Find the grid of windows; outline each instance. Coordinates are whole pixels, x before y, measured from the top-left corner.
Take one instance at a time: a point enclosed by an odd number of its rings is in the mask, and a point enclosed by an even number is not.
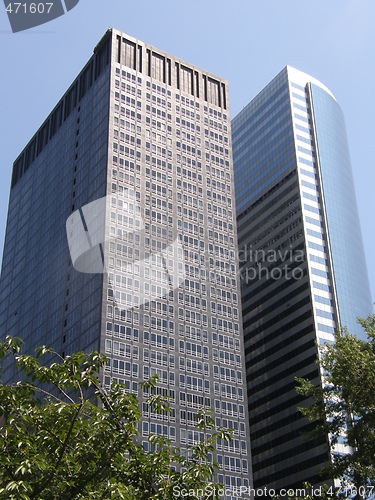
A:
[[[247,438],[245,419],[243,361],[241,354],[241,337],[236,260],[236,239],[233,209],[233,178],[230,153],[230,128],[226,111],[223,107],[205,103],[194,95],[188,97],[182,89],[173,88],[176,82],[160,82],[160,76],[151,77],[118,63],[112,67],[112,91],[110,118],[110,157],[108,192],[112,197],[108,221],[111,237],[103,309],[106,318],[105,349],[110,359],[106,371],[116,376],[121,357],[129,357],[136,368],[120,365],[130,378],[146,379],[155,374],[159,375],[158,390],[174,392],[177,385],[180,390],[177,398],[170,399],[173,409],[173,421],[179,415],[171,436],[178,446],[189,441],[193,435],[198,407],[204,406],[221,415],[229,415],[236,429],[241,428],[241,436]],[[154,431],[167,436],[167,430],[161,424],[157,424],[158,416],[150,411],[143,396],[144,417],[142,431],[144,437]],[[242,476],[241,483],[249,476],[249,471],[236,456],[249,451],[237,443],[227,451],[237,465],[232,469],[223,469]],[[135,202],[121,205],[121,195],[131,197]],[[170,286],[177,275],[180,287]],[[179,244],[171,250],[168,244],[175,241]]]

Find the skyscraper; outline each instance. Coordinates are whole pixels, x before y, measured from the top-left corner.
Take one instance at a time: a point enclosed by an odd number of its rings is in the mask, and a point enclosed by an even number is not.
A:
[[[167,436],[181,449],[200,438],[193,426],[199,406],[212,408],[217,424],[234,428],[232,443],[218,443],[216,457],[220,466],[219,479],[228,487],[248,486],[250,477],[248,440],[249,436],[244,374],[243,340],[239,293],[236,226],[227,82],[112,28],[102,37],[89,61],[14,163],[0,287],[0,325],[2,338],[6,334],[22,336],[26,350],[30,352],[39,344],[49,345],[64,356],[76,351],[98,349],[109,358],[102,377],[107,388],[112,379],[124,381],[127,391],[138,394],[143,406],[141,441],[148,448],[147,434],[155,432]],[[154,374],[159,374],[158,391],[170,397],[171,413],[162,415],[151,413],[139,388],[139,382]],[[13,365],[6,365],[2,374],[5,382],[14,379]]]
[[[232,120],[232,134],[240,260],[244,332],[254,485],[278,488],[300,485],[304,480],[315,484],[322,479],[317,473],[329,460],[328,440],[317,443],[303,435],[316,425],[305,420],[297,408],[305,403],[295,392],[295,377],[305,377],[320,385],[323,379],[315,362],[317,355],[316,343],[334,342],[334,330],[340,324],[360,337],[364,335],[356,320],[356,316],[365,317],[373,311],[361,235],[343,115],[332,93],[317,80],[291,67],[286,67]],[[339,444],[333,452],[344,452]]]

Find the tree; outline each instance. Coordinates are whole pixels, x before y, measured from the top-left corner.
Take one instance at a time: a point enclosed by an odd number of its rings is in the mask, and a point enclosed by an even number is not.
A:
[[[0,384],[0,499],[88,499],[92,500],[113,498],[155,500],[173,498],[173,492],[200,488],[208,490],[202,498],[219,498],[217,494],[209,496],[209,490],[215,491],[220,488],[213,481],[216,464],[208,459],[215,449],[216,439],[230,440],[230,433],[224,428],[216,429],[213,420],[205,410],[200,410],[196,424],[202,439],[193,446],[188,446],[186,455],[174,448],[170,440],[158,435],[148,436],[152,450],[146,454],[141,445],[137,443],[138,427],[141,416],[137,399],[134,395],[125,393],[123,384],[113,384],[107,392],[98,380],[98,375],[105,365],[106,357],[96,352],[88,354],[80,352],[64,358],[44,347],[38,348],[35,356],[21,354],[21,340],[7,337],[6,342],[0,344],[0,360],[12,356],[19,372],[19,380],[11,386]],[[155,392],[155,380],[150,380],[143,384],[143,390],[149,393],[148,403],[157,411],[169,411],[168,404]],[[52,357],[59,360],[48,364],[42,362]]]
[[[342,454],[333,453],[331,465],[328,470],[330,477],[342,479],[343,483],[342,491],[345,496],[359,498],[368,498],[371,493],[375,494],[375,451],[375,315],[369,315],[366,320],[362,319],[358,320],[366,332],[368,340],[361,340],[349,333],[346,329],[337,331],[334,345],[324,345],[320,350],[320,357],[318,361],[325,380],[323,387],[315,387],[310,381],[303,379],[297,379],[299,384],[296,391],[301,395],[313,398],[313,405],[299,410],[310,420],[319,422],[314,432],[316,436],[328,435],[332,448],[339,443],[347,444],[351,449],[351,453]]]

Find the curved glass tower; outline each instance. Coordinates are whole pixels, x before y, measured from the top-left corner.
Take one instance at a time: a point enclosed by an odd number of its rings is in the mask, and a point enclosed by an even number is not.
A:
[[[232,120],[232,137],[242,289],[242,298],[254,487],[282,488],[299,486],[304,481],[317,484],[322,480],[318,472],[329,459],[328,439],[320,443],[306,439],[305,435],[315,425],[303,419],[298,407],[306,403],[295,392],[295,377],[305,377],[321,385],[321,375],[315,362],[317,354],[316,343],[334,342],[334,332],[339,324],[358,336],[365,335],[355,319],[373,312],[343,115],[332,93],[322,84],[310,76],[287,66]],[[344,451],[339,444],[336,451]]]
[[[343,114],[335,99],[327,92],[317,84],[311,83],[308,87],[309,98],[311,102],[314,136],[317,153],[317,163],[321,184],[322,195],[325,205],[325,221],[329,240],[334,280],[338,305],[338,317],[341,325],[360,337],[365,333],[356,321],[356,317],[366,317],[368,313],[372,312],[372,304],[361,233],[349,153]]]

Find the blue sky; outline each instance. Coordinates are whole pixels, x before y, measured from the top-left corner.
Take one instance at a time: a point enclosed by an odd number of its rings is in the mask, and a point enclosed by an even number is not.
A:
[[[1,139],[0,186],[0,246],[3,246],[12,163],[62,95],[91,54],[94,47],[108,27],[114,27],[229,80],[231,117],[235,115],[287,64],[306,72],[323,82],[335,95],[345,115],[354,179],[373,301],[375,301],[374,216],[375,197],[374,132],[375,101],[374,97],[375,65],[375,2],[371,0],[202,0],[139,0],[131,2],[124,0],[80,0],[79,4],[67,14],[45,25],[17,34],[11,32],[5,10],[0,5],[0,58],[1,62],[0,97],[0,135]]]

